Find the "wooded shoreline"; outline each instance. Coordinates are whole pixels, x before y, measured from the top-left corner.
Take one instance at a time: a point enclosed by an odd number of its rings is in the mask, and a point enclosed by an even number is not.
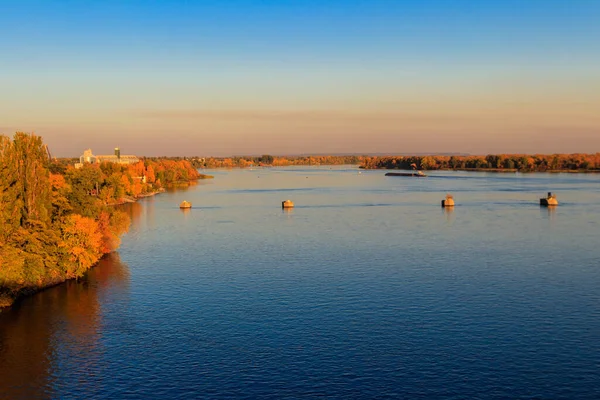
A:
[[[77,169],[72,163],[50,159],[41,138],[32,134],[17,132],[12,139],[0,134],[0,308],[10,306],[16,299],[72,279],[79,278],[105,255],[114,251],[119,247],[121,235],[129,229],[130,217],[115,205],[136,202],[140,198],[158,194],[171,185],[187,185],[199,179],[211,177],[199,173],[189,161],[153,160],[143,160],[133,164],[125,164],[109,162],[95,163],[85,163]]]
[[[357,165],[365,169],[394,169],[449,170],[487,172],[520,172],[595,173],[600,172],[600,153],[575,153],[571,154],[499,154],[477,155],[388,155],[384,156],[352,155],[336,156],[332,155],[310,156],[277,156],[267,155],[259,156],[217,157],[202,158],[194,157],[185,157],[195,168],[243,168],[266,167],[303,166],[334,165]],[[183,158],[176,157],[171,159],[178,160]]]
[[[47,281],[41,286],[28,286],[13,290],[0,286],[0,313],[4,309],[14,306],[19,301],[24,298],[59,285],[71,280],[77,279],[80,277],[71,277],[73,278],[59,279]],[[136,202],[141,199],[154,196],[165,192],[164,188],[151,193],[140,195],[134,198],[129,197],[120,199],[120,201],[109,204],[106,206],[114,207]],[[89,267],[86,271],[96,267],[100,261],[110,253],[106,253],[101,255],[99,259],[94,264]]]
[[[560,173],[579,174],[577,173],[591,174],[600,173],[600,169],[596,170],[548,170],[544,171],[509,169],[480,168],[441,168],[436,171],[453,171],[476,172],[503,173],[541,173],[539,172],[548,173]],[[387,168],[377,168],[375,169],[394,170]]]
[[[487,172],[538,172],[571,173],[588,172],[593,173],[600,172],[600,153],[593,154],[558,154],[544,155],[502,154],[482,156],[395,156],[365,157],[360,164],[361,168],[370,169],[389,169],[450,170]]]
[[[4,309],[14,306],[18,301],[24,298],[59,285],[71,280],[78,279],[78,277],[62,279],[60,279],[45,282],[42,286],[29,286],[18,289],[14,291],[11,291],[4,287],[0,287],[0,313]],[[153,192],[139,195],[134,198],[129,197],[123,198],[119,201],[106,205],[110,207],[125,205],[125,204],[134,203],[141,199],[154,196],[165,192],[164,188]],[[97,261],[85,271],[90,270],[98,265],[100,261],[110,253],[106,253],[101,255]],[[210,175],[205,175],[205,177],[200,179],[209,179]],[[184,182],[178,182],[179,186]]]

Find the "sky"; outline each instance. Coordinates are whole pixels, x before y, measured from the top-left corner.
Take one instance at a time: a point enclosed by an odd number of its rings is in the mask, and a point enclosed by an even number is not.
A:
[[[55,157],[76,157],[89,147],[96,154],[106,154],[119,145],[123,154],[154,156],[200,156],[324,154],[491,153],[600,153],[600,0],[317,0],[79,1],[0,0],[0,134],[11,135],[18,130],[41,135]]]

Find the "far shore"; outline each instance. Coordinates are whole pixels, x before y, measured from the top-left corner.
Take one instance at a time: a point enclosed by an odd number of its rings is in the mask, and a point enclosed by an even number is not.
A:
[[[440,168],[438,169],[427,169],[422,171],[432,172],[439,171],[454,171],[477,172],[504,173],[551,173],[555,174],[560,173],[579,174],[580,173],[587,174],[591,174],[600,173],[600,170],[587,170],[583,169],[579,170],[547,170],[543,171],[531,170],[507,169],[483,168]],[[372,170],[395,171],[414,171],[409,169],[389,168],[365,168],[362,166],[358,167],[362,169]]]
[[[446,169],[436,169],[439,171],[456,171],[479,172],[507,173],[571,173],[600,173],[600,170],[583,170],[585,169],[577,170],[549,170],[543,171],[529,170],[507,169],[481,168],[448,168]],[[435,170],[429,170],[432,171],[437,171]]]

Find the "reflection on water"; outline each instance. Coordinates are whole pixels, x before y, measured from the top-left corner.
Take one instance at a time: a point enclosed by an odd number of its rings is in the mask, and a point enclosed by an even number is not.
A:
[[[444,214],[448,222],[452,222],[454,219],[454,207],[442,207],[442,214]]]
[[[21,300],[11,308],[0,313],[0,398],[23,398],[40,399],[53,397],[53,375],[66,366],[80,370],[85,370],[89,364],[94,362],[99,352],[98,339],[102,316],[100,298],[110,292],[112,297],[116,291],[125,296],[129,287],[129,269],[121,260],[116,252],[106,256],[82,278],[77,281],[70,281]]]
[[[551,220],[555,219],[557,215],[557,207],[546,207],[540,206],[540,215],[544,218]]]
[[[165,189],[167,193],[176,193],[182,190],[184,190],[195,187],[195,186],[199,185],[199,181],[193,181],[189,182],[186,182],[168,185]]]
[[[118,209],[126,213],[130,218],[131,224],[130,228],[133,227],[138,227],[141,220],[141,216],[143,212],[147,212],[150,210],[145,210],[141,203],[142,202],[134,202],[132,203],[126,203],[122,205],[118,206]],[[152,204],[152,196],[144,199],[146,204]],[[153,212],[153,207],[150,211]]]

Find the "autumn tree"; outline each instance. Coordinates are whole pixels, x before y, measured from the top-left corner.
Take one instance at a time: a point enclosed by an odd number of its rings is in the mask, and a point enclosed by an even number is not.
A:
[[[48,163],[48,157],[42,141],[41,137],[20,132],[13,137],[13,150],[16,154],[17,162],[17,177],[20,195],[23,199],[22,220],[22,224],[34,221],[45,223],[49,222],[51,205]]]
[[[49,181],[48,160],[41,138],[32,134],[27,134],[20,132],[15,134],[12,141],[4,137],[0,141],[0,172],[2,176],[0,183],[0,192],[2,196],[3,210],[3,226],[6,222],[8,230],[30,223],[46,223],[50,220],[51,205]]]
[[[102,204],[97,195],[97,190],[103,182],[103,175],[101,169],[97,166],[85,163],[83,167],[78,169],[70,168],[67,172],[65,179],[71,187],[71,189],[68,194],[68,198],[69,202],[73,208],[73,212],[88,217],[95,217],[98,213],[98,211]]]
[[[18,179],[17,167],[19,163],[16,152],[14,151],[13,142],[7,136],[0,136],[0,246],[21,226],[22,210],[24,206],[24,201],[21,195],[21,184]]]
[[[98,224],[93,219],[74,214],[67,217],[61,227],[62,235],[60,245],[65,258],[64,267],[64,273],[66,278],[75,278],[80,276],[96,262],[102,253],[102,234],[99,229]]]

